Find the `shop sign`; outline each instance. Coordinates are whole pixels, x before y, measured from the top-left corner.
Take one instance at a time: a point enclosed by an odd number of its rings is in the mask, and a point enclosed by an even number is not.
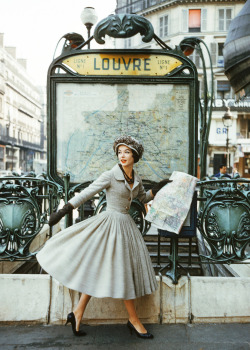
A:
[[[250,101],[236,101],[233,99],[215,99],[212,105],[214,107],[220,108],[223,107],[231,107],[242,108],[246,107],[250,108]],[[201,100],[202,105],[204,108],[204,100]]]
[[[227,134],[227,128],[223,127],[217,127],[216,129],[216,133],[219,134]]]

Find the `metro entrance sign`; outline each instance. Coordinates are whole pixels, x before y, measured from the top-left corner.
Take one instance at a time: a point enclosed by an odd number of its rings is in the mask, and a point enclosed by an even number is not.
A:
[[[102,173],[111,168],[118,162],[112,147],[115,137],[126,134],[138,138],[143,144],[145,151],[141,160],[135,165],[146,189],[152,188],[153,183],[170,176],[173,171],[181,171],[195,176],[197,169],[197,158],[198,140],[197,136],[198,102],[198,77],[196,67],[183,53],[179,46],[172,50],[155,35],[151,24],[147,19],[137,15],[127,14],[123,15],[112,15],[97,24],[94,36],[96,42],[102,44],[106,35],[126,38],[141,33],[144,43],[155,39],[160,49],[100,50],[86,49],[88,41],[64,53],[53,61],[48,72],[48,174],[51,179],[64,187],[65,201],[85,187]],[[134,200],[131,205],[130,214],[143,235],[148,231],[148,224],[145,220],[145,207]],[[191,212],[180,234],[190,237],[195,235],[196,203],[194,199]],[[105,209],[105,194],[101,193],[95,208],[95,214]],[[80,208],[80,221],[93,213],[92,206]],[[72,218],[68,217],[65,225],[71,224]],[[176,248],[175,239],[171,245]],[[176,271],[176,263],[172,270]]]
[[[62,63],[81,75],[135,75],[158,76],[163,76],[169,73],[178,67],[182,65],[182,62],[174,57],[168,55],[144,54],[139,53],[135,54],[131,53],[115,54],[117,53],[107,54],[102,53],[96,54],[87,53],[89,54],[84,54],[67,58]]]
[[[63,176],[67,173],[70,177],[70,187],[84,187],[99,176],[103,171],[111,169],[117,161],[112,149],[113,139],[121,134],[128,134],[141,140],[145,148],[144,157],[138,164],[136,169],[145,183],[158,181],[171,175],[174,170],[196,175],[197,163],[197,125],[198,103],[198,82],[196,66],[182,52],[179,46],[172,50],[165,45],[163,49],[152,50],[140,49],[121,50],[111,49],[93,50],[85,49],[85,43],[64,53],[52,62],[48,72],[48,174],[52,180],[63,186]],[[95,38],[98,43],[103,43],[99,36],[129,37],[137,31],[144,35],[142,40],[149,41],[153,38],[162,46],[160,39],[154,34],[152,26],[145,18],[134,15],[122,19],[113,14],[111,23],[109,17],[96,26]],[[114,35],[113,23],[125,25],[133,16],[135,30],[128,33],[125,27],[121,28],[121,32]],[[140,25],[136,30],[136,23]]]

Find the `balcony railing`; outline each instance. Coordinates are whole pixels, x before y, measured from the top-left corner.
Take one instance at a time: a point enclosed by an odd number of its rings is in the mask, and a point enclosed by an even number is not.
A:
[[[117,14],[122,13],[136,13],[144,10],[148,8],[158,4],[170,2],[169,1],[163,0],[138,0],[136,1],[132,1],[132,3],[126,5],[118,8],[117,7],[116,12]]]
[[[39,150],[37,151],[42,151],[43,149],[40,142],[39,143],[35,143],[27,141],[22,140],[4,135],[0,135],[0,141],[1,141],[6,144],[11,146],[24,147],[30,149]]]

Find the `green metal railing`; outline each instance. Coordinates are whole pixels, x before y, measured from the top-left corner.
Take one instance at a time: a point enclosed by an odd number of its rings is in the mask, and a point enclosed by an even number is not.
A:
[[[249,250],[250,238],[250,180],[241,178],[233,179],[222,178],[217,179],[212,178],[198,183],[201,195],[197,198],[200,203],[197,218],[197,226],[206,244],[208,255],[200,255],[200,264],[214,264],[247,263],[250,258]],[[34,176],[11,176],[0,178],[0,260],[15,261],[29,260],[37,254],[29,250],[31,243],[44,226],[50,213],[57,209],[61,199],[67,202],[74,194],[82,189],[82,185],[78,185],[72,188],[68,186],[70,180],[68,174],[64,178],[65,186],[63,192],[63,187],[49,180],[46,175]],[[145,221],[146,211],[144,205],[135,199],[131,206],[130,213],[142,235],[145,235],[150,227],[149,223]],[[80,208],[78,221],[86,218],[90,215],[96,215],[106,209],[106,199],[105,190],[91,199],[91,209],[87,216],[83,206]],[[180,276],[178,271],[180,267],[178,253],[173,254],[173,248],[169,257],[169,265],[166,275],[172,279],[176,285]],[[71,225],[73,220],[71,215],[65,222],[66,226]],[[178,237],[177,235],[174,246],[178,245]]]

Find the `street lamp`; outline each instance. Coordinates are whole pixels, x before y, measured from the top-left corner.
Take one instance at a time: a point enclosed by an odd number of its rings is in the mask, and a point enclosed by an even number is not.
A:
[[[229,132],[229,127],[231,127],[233,122],[232,117],[233,117],[231,111],[230,113],[230,108],[228,107],[226,112],[222,118],[223,124],[225,128],[226,126],[227,132],[226,147],[227,163],[226,161],[227,167],[227,172],[229,169],[229,138],[228,136]]]
[[[191,55],[196,48],[202,62],[203,76],[203,80],[204,102],[202,107],[200,100],[200,106],[199,110],[200,114],[200,159],[201,179],[206,176],[207,170],[207,156],[208,142],[211,122],[212,114],[212,105],[214,97],[214,93],[213,72],[211,56],[208,48],[206,44],[203,40],[198,37],[188,37],[183,39],[180,43],[180,47],[184,55],[187,56]],[[208,84],[206,63],[202,47],[206,48],[207,55],[209,59],[209,66],[211,75],[210,80],[210,90]]]
[[[92,26],[96,23],[98,18],[95,9],[92,7],[85,7],[82,12],[81,15],[81,19],[83,24],[86,26],[88,35],[88,39],[90,39],[90,33]],[[88,43],[88,49],[90,49],[90,40]]]

